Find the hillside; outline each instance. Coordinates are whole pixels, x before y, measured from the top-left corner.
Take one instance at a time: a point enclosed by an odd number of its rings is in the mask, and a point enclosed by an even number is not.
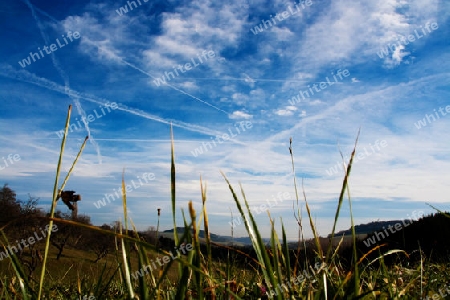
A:
[[[245,246],[250,245],[252,244],[250,238],[248,237],[236,237],[219,235],[212,233],[210,233],[210,237],[212,242],[224,245]],[[173,229],[171,229],[163,231],[161,235],[167,238],[172,238],[173,240]],[[184,231],[184,227],[177,227],[177,232],[180,238]],[[199,233],[199,238],[203,240],[206,236],[204,230],[200,230]],[[263,241],[267,243],[271,240],[267,238],[263,238]]]
[[[355,231],[358,239],[364,239],[367,235],[379,230],[383,230],[383,227],[388,228],[389,226],[393,226],[397,223],[402,222],[399,220],[394,220],[390,221],[376,221],[365,224],[355,225]],[[251,241],[249,237],[236,237],[226,236],[210,233],[210,237],[213,242],[222,244],[231,245],[251,245]],[[351,235],[351,228],[340,231],[335,234],[335,240],[339,240],[342,236],[342,235],[349,236]],[[162,236],[166,238],[173,238],[173,229],[169,229],[162,232]],[[177,227],[177,231],[180,238],[184,231],[184,227]],[[204,240],[205,234],[204,230],[199,230],[199,237]],[[296,247],[298,241],[293,241],[289,243],[295,247]],[[262,238],[266,243],[270,242],[270,238]],[[332,234],[327,234],[328,239]]]
[[[387,249],[401,249],[410,254],[414,254],[414,257],[410,257],[411,260],[420,259],[420,255],[417,249],[421,248],[422,255],[433,261],[448,261],[450,257],[450,214],[445,215],[441,213],[436,213],[424,217],[412,222],[402,222],[395,224],[391,228],[385,227],[385,230],[379,230],[368,236],[364,241],[360,242],[358,246],[363,252],[377,245],[385,244]],[[396,231],[395,228],[401,228]]]
[[[388,243],[394,248],[398,247],[402,249],[409,250],[417,248],[417,241],[421,241],[421,245],[431,253],[432,245],[441,245],[440,249],[450,249],[450,231],[450,219],[441,214],[433,214],[424,217],[416,221],[397,220],[385,221],[376,221],[365,224],[356,225],[355,230],[359,248],[364,252],[370,247],[377,244]],[[211,241],[219,244],[240,247],[252,245],[249,237],[236,237],[226,236],[210,233]],[[333,242],[334,246],[338,244],[344,234],[343,247],[351,245],[351,228],[336,233]],[[173,228],[162,232],[161,236],[168,238],[173,239]],[[204,242],[205,236],[204,230],[199,230],[200,241]],[[298,241],[293,241],[289,243],[290,248],[298,248]],[[328,244],[330,234],[325,238],[319,238],[324,245]],[[310,240],[305,241],[307,247],[314,247],[314,242]],[[180,237],[184,232],[184,228],[178,226],[177,231]],[[265,238],[264,242],[269,243],[271,239]],[[432,228],[441,228],[438,232]]]
[[[355,225],[355,233],[358,234],[369,234],[381,229],[384,227],[386,228],[390,226],[394,226],[396,223],[400,223],[403,221],[399,220],[394,220],[390,221],[375,221],[365,224]],[[350,235],[352,234],[352,231],[350,227],[349,229],[340,231],[336,233],[335,232],[335,236]],[[331,233],[327,236],[330,237]]]

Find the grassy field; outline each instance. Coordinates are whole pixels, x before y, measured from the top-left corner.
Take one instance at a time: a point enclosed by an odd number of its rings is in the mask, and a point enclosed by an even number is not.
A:
[[[335,220],[331,235],[333,242],[324,248],[323,241],[317,234],[307,199],[300,200],[294,177],[298,208],[301,202],[305,204],[309,219],[301,220],[296,210],[297,221],[304,226],[309,226],[314,234],[314,259],[308,259],[302,249],[292,250],[289,246],[284,228],[278,234],[272,225],[270,246],[264,243],[248,204],[242,187],[235,189],[224,175],[224,181],[240,213],[252,242],[255,257],[246,257],[248,264],[244,266],[235,259],[238,255],[245,255],[229,249],[229,255],[224,259],[219,260],[212,255],[213,244],[209,238],[209,226],[205,185],[201,182],[202,207],[194,208],[191,201],[187,208],[187,214],[183,215],[184,231],[182,235],[174,234],[176,249],[171,253],[161,250],[139,238],[127,215],[127,203],[124,183],[122,179],[124,223],[118,231],[113,232],[93,226],[55,218],[58,194],[64,187],[71,174],[72,168],[61,185],[58,181],[67,133],[71,109],[69,108],[53,192],[53,202],[48,223],[71,224],[114,237],[116,250],[95,264],[95,257],[92,253],[70,249],[66,251],[59,261],[55,259],[56,254],[49,241],[51,231],[42,245],[42,262],[32,278],[27,275],[21,262],[14,255],[0,263],[2,273],[0,294],[2,299],[306,299],[419,299],[429,297],[442,297],[449,287],[450,264],[432,264],[425,256],[420,263],[407,263],[408,253],[400,249],[385,251],[383,247],[377,246],[362,254],[356,250],[356,232],[344,240],[333,235],[342,205],[351,204],[350,198],[345,198],[355,150],[353,151],[344,176],[335,215]],[[175,218],[176,196],[176,167],[172,134],[171,167],[171,200],[174,229],[178,228]],[[343,264],[343,258],[337,253],[344,243],[351,245],[351,256],[345,259],[350,262],[348,266]],[[393,264],[385,264],[384,259],[389,256],[395,260]],[[204,239],[199,238],[199,230],[204,230],[206,234]],[[85,146],[86,140],[73,164],[72,169]],[[292,167],[295,175],[292,144],[291,140]],[[7,236],[3,235],[3,246],[8,244]],[[142,276],[136,274],[140,269]]]

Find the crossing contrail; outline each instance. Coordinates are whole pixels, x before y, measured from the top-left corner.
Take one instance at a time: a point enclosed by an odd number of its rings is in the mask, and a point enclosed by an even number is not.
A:
[[[39,77],[23,69],[19,70],[16,70],[9,65],[0,65],[0,75],[12,79],[42,87],[62,94],[66,94],[65,87],[45,78]],[[151,120],[170,125],[171,124],[176,127],[182,128],[192,132],[195,132],[207,135],[222,135],[224,132],[209,129],[209,128],[171,119],[165,119],[138,109],[129,107],[119,103],[117,110],[119,110],[141,117]],[[69,88],[69,92],[81,99],[97,104],[105,106],[113,101],[88,94],[79,92]],[[246,144],[235,139],[229,139],[234,143],[242,145],[246,145]]]
[[[78,97],[77,97],[70,93],[70,87],[69,78],[60,65],[53,52],[50,53],[53,65],[63,80],[65,85],[65,94],[74,101],[76,107],[78,112],[82,116],[82,120],[89,137],[89,140],[93,145],[96,150],[98,158],[100,165],[102,162],[100,148],[91,134],[89,126],[86,120],[86,114],[81,105],[79,101]],[[38,17],[32,4],[28,0],[24,0],[30,9],[33,17],[35,20],[45,44],[50,44],[49,39],[45,32],[43,27]]]

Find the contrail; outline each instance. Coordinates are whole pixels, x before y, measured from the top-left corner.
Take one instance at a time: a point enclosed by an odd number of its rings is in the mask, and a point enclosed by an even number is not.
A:
[[[59,149],[57,150],[47,148],[43,146],[36,145],[32,143],[28,143],[27,141],[23,141],[22,139],[15,139],[14,143],[21,146],[29,148],[30,147],[50,153],[54,154],[58,157],[60,153]],[[79,159],[80,162],[89,163],[91,163],[82,156]],[[75,159],[76,155],[68,154],[70,153],[65,153],[65,155],[72,159]],[[0,139],[7,141],[10,141],[10,136],[6,137],[0,136]],[[60,140],[60,138],[52,138],[55,139]],[[41,138],[38,139],[41,140]]]
[[[59,21],[40,9],[38,7],[34,6],[34,9],[37,11],[50,19],[55,23],[59,23]]]
[[[92,45],[103,51],[108,52],[108,54],[114,56],[114,58],[125,64],[138,71],[146,75],[155,80],[157,79],[156,77],[134,65],[128,62],[121,57],[118,56],[110,51],[106,51],[103,47],[98,45],[87,38],[82,39],[90,45]],[[188,96],[196,100],[217,110],[224,113],[228,116],[230,116],[231,115],[227,112],[207,102],[176,87],[166,82],[167,83],[162,83],[179,92]]]
[[[10,65],[0,65],[0,75],[12,79],[42,87],[62,94],[66,94],[65,87],[58,84],[45,78],[38,77],[24,69],[18,70],[13,69]],[[121,104],[118,104],[117,110],[124,111],[140,117],[166,124],[185,129],[192,132],[195,132],[207,135],[221,135],[224,133],[204,127],[170,119],[165,119],[138,109],[131,108]],[[111,103],[112,101],[92,95],[83,93],[70,89],[69,92],[79,98],[96,104],[103,105]],[[245,145],[247,144],[234,139],[229,139],[237,144]]]
[[[257,81],[266,82],[285,82],[312,83],[317,83],[319,84],[323,82],[314,82],[306,80],[299,80],[279,79],[272,79],[252,78],[241,78],[229,77],[217,78],[189,77],[183,77],[179,79],[183,79],[200,80],[221,81],[246,81],[250,80],[253,82],[259,82]],[[342,83],[340,82],[335,82],[338,83]],[[307,87],[307,85],[304,86]]]
[[[79,115],[81,115],[86,131],[88,132],[89,140],[94,146],[96,150],[98,158],[100,165],[102,162],[101,155],[99,146],[91,135],[89,126],[86,120],[86,114],[81,105],[79,101],[78,97],[74,97],[70,92],[70,88],[69,79],[66,73],[62,69],[53,52],[51,52],[51,58],[54,66],[63,80],[65,85],[65,93],[74,101]],[[37,24],[45,44],[50,44],[48,36],[45,34],[44,29],[40,21],[35,12],[34,8],[28,0],[24,0],[30,9],[33,17]]]
[[[228,116],[231,115],[227,112],[203,100],[172,85],[167,83],[162,83],[179,92],[192,98],[219,111],[224,113]],[[156,80],[157,78],[147,72],[132,64],[126,61],[122,58],[114,54],[110,51],[106,51],[111,55],[125,64],[146,75]],[[86,37],[83,37],[83,41],[89,44],[94,46],[103,51],[105,51],[102,47],[98,45],[94,42],[90,40]],[[47,13],[37,8],[35,9],[51,19],[55,22],[59,22]],[[30,0],[22,0],[25,1],[32,11],[33,15],[40,26],[40,24],[35,15],[33,8],[28,1]],[[85,126],[88,126],[86,122],[82,121],[85,122]],[[53,51],[52,56],[53,58]],[[41,32],[42,34],[42,29]]]

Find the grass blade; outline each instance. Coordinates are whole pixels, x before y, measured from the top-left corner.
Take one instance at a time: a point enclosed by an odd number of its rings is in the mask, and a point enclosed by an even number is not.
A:
[[[29,292],[30,284],[26,275],[22,268],[17,256],[7,249],[6,246],[3,246],[5,253],[10,253],[9,257],[11,260],[13,268],[17,277],[19,281],[19,284],[23,297],[24,300],[30,299],[29,296]],[[1,233],[7,245],[8,244],[9,244],[8,240],[3,230],[0,230]],[[6,293],[6,288],[5,291]]]
[[[267,254],[266,247],[257,228],[256,223],[251,212],[243,190],[241,185],[241,191],[247,211],[248,217],[245,213],[235,192],[229,181],[226,177],[222,171],[221,173],[227,183],[230,190],[233,196],[233,198],[244,221],[245,226],[250,238],[252,242],[253,247],[256,253],[266,282],[271,284],[273,286],[277,286],[279,282],[275,278],[273,273],[273,269],[271,265],[270,260]],[[282,297],[280,293],[277,294],[277,299],[282,300]]]
[[[176,176],[175,167],[174,146],[174,140],[172,123],[170,128],[171,140],[171,196],[172,210],[174,234],[173,233],[175,244],[178,248],[179,244],[177,232],[176,217]]]
[[[50,217],[53,218],[56,206],[58,195],[58,180],[60,172],[65,145],[70,121],[71,111],[72,106],[69,105],[65,126],[63,140],[62,138],[60,153],[58,161],[55,179],[54,185],[52,202],[50,212]],[[40,300],[42,295],[42,289],[43,287],[45,274],[50,242],[50,239],[53,225],[53,221],[50,219],[49,227],[46,240],[45,249],[42,268],[40,277],[38,295],[38,300]]]
[[[352,165],[356,150],[356,146],[359,138],[360,133],[360,129],[359,129],[353,150],[351,156],[346,172],[340,194],[338,202],[338,206],[336,210],[333,227],[330,237],[330,242],[327,253],[326,258],[326,263],[329,264],[329,259],[331,254],[333,238],[334,238],[337,221],[339,217],[340,211],[342,205],[344,194],[348,184],[348,180],[351,170]]]
[[[89,137],[87,136],[86,136],[84,141],[77,155],[68,172],[60,188],[60,190],[63,190],[77,162],[82,153],[82,152],[85,147],[87,141]]]

